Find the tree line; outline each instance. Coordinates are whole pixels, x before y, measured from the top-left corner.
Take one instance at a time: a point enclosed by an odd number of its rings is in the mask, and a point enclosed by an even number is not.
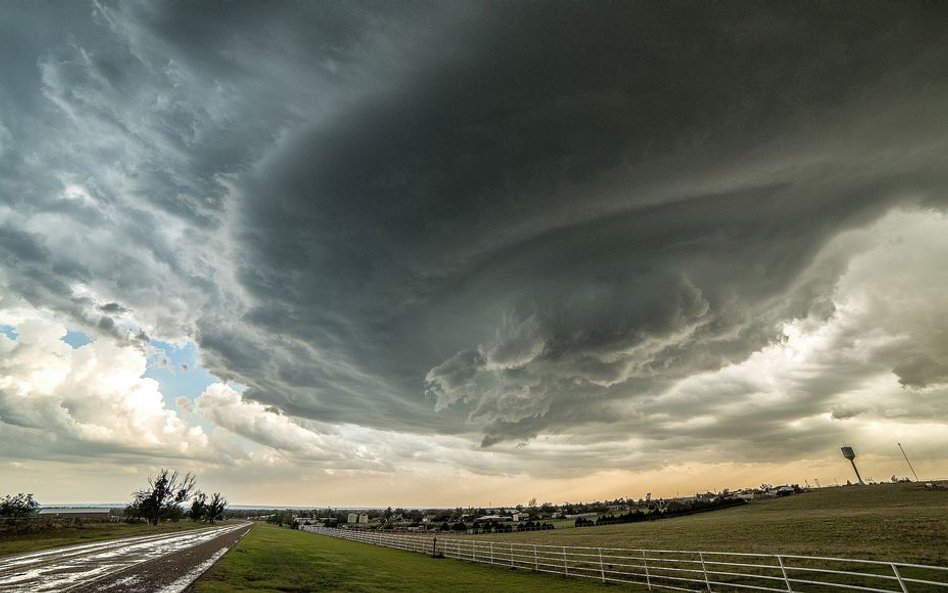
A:
[[[148,478],[147,487],[132,493],[132,502],[124,508],[125,519],[130,522],[145,521],[153,525],[169,520],[174,521],[188,518],[193,521],[213,523],[223,518],[228,502],[220,492],[209,494],[197,489],[196,475],[189,473],[182,475],[177,471],[162,468],[155,476]],[[7,530],[18,532],[31,530],[31,526],[39,528],[44,527],[32,520],[41,506],[31,492],[4,495],[0,500],[0,524]],[[189,501],[190,507],[184,507]]]
[[[29,520],[39,507],[39,503],[34,498],[32,493],[18,493],[14,495],[9,494],[0,499],[0,519],[2,519],[3,528],[0,532],[6,531],[10,531],[16,534],[29,530]]]
[[[650,507],[646,512],[639,508],[622,514],[601,516],[594,521],[583,517],[577,517],[575,521],[575,527],[582,527],[608,525],[657,520],[705,512],[747,504],[745,500],[739,498],[721,497],[714,500],[699,500],[689,503],[684,503],[673,501],[663,507]]]
[[[148,478],[148,487],[133,493],[133,501],[124,509],[124,515],[128,521],[144,520],[153,525],[157,525],[162,521],[178,521],[186,516],[193,521],[202,521],[212,523],[222,518],[228,503],[219,491],[210,495],[198,490],[196,476],[189,472],[181,476],[177,470],[171,470],[162,468],[156,476]],[[191,501],[190,507],[186,510],[183,505]]]

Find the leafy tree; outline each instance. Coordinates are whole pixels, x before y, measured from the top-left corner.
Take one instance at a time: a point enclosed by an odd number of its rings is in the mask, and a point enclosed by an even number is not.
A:
[[[288,511],[283,511],[281,512],[277,512],[271,515],[267,518],[267,522],[270,523],[282,526],[283,525],[292,526],[294,523],[293,518],[293,514]]]
[[[221,518],[227,506],[227,500],[218,491],[212,495],[210,500],[205,507],[205,519],[212,523]]]
[[[170,510],[168,514],[164,519],[174,522],[178,522],[186,517],[186,513],[184,509],[178,505],[174,505]]]
[[[33,493],[19,493],[15,495],[7,495],[0,499],[0,517],[5,517],[9,523],[17,523],[36,512],[40,504],[33,497]]]
[[[189,472],[182,477],[178,472],[162,468],[154,478],[149,478],[148,488],[133,493],[133,501],[126,509],[126,514],[133,517],[142,518],[154,525],[158,525],[160,521],[168,519],[180,519],[184,512],[179,505],[190,499],[196,484],[196,477]]]
[[[199,491],[194,497],[188,514],[190,519],[196,522],[205,520],[207,512],[207,497],[205,493]]]

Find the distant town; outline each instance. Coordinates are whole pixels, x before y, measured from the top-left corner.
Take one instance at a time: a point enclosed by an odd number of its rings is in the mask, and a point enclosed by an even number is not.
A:
[[[539,503],[534,498],[526,504],[510,506],[475,506],[446,508],[313,507],[284,507],[253,505],[228,506],[222,513],[222,519],[242,519],[269,523],[304,530],[308,527],[336,527],[348,529],[416,532],[422,531],[461,532],[471,534],[543,530],[651,521],[717,510],[746,504],[756,500],[797,495],[820,489],[853,487],[879,484],[873,481],[863,484],[847,481],[844,485],[820,486],[793,484],[774,485],[770,484],[731,490],[697,492],[691,495],[671,497],[654,497],[649,493],[637,499],[631,497],[589,502]],[[138,522],[141,518],[130,512],[130,507],[112,504],[34,505],[33,520],[64,524]],[[176,521],[186,518],[188,514],[182,509],[179,513],[169,515],[165,520]],[[911,479],[893,475],[887,483],[907,483]],[[945,483],[937,481],[924,483],[930,488],[945,488]]]
[[[717,510],[747,504],[755,500],[803,494],[817,488],[795,484],[772,485],[763,484],[758,487],[697,493],[673,498],[652,497],[650,493],[640,499],[626,498],[591,502],[539,503],[534,499],[525,505],[490,507],[469,507],[417,509],[395,508],[315,508],[311,510],[288,509],[269,513],[255,513],[255,509],[228,509],[228,516],[272,523],[297,529],[335,527],[350,529],[419,532],[436,531],[474,534],[555,529],[651,521]],[[911,480],[893,476],[889,483],[903,483]],[[858,487],[848,481],[845,486],[828,486],[823,488]],[[939,487],[929,482],[929,487]]]

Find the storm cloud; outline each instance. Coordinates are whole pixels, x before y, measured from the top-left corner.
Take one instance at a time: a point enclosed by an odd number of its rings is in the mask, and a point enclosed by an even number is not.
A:
[[[561,471],[566,474],[615,467],[659,467],[678,451],[705,451],[705,462],[786,459],[831,449],[871,418],[921,425],[946,418],[945,232],[948,201],[948,10],[934,3],[695,4],[656,2],[580,4],[93,2],[10,4],[0,24],[0,195],[0,308],[31,307],[119,348],[147,350],[149,337],[197,344],[201,365],[223,381],[178,410],[292,458],[336,468],[390,471],[410,455],[396,444],[427,439],[458,466],[484,473]],[[0,393],[0,423],[21,427],[60,420],[6,385]],[[371,444],[353,448],[343,443],[360,429]],[[26,347],[1,343],[0,357]]]

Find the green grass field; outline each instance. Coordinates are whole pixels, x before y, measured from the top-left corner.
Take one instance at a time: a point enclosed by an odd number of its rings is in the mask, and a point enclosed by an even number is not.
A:
[[[744,507],[648,523],[485,536],[476,538],[563,545],[761,552],[844,557],[948,565],[948,490],[926,490],[913,483],[859,488],[828,489],[785,498],[763,500]],[[537,574],[484,566],[330,538],[261,524],[256,527],[197,584],[196,593],[220,593],[233,591],[420,592],[450,591],[467,592],[549,592],[640,590],[636,585],[612,586],[589,580],[570,580],[553,575]]]
[[[442,593],[479,593],[513,591],[520,593],[565,593],[600,592],[614,589],[591,581],[570,580],[554,575],[534,574],[465,563],[448,559],[436,559],[420,554],[362,544],[258,523],[248,535],[198,582],[195,589],[196,593],[263,592],[293,592],[360,593],[381,592]]]
[[[948,565],[948,490],[927,490],[918,484],[886,484],[867,487],[828,488],[784,498],[761,500],[745,506],[702,514],[644,523],[520,533],[480,535],[476,538],[562,545],[684,549],[690,550],[754,552],[828,556]]]
[[[160,533],[167,533],[196,528],[205,527],[206,524],[181,521],[165,523],[158,526],[120,523],[90,524],[79,526],[61,526],[22,535],[13,535],[9,534],[0,536],[0,556],[11,554],[22,553],[63,546],[86,543],[95,541]]]

